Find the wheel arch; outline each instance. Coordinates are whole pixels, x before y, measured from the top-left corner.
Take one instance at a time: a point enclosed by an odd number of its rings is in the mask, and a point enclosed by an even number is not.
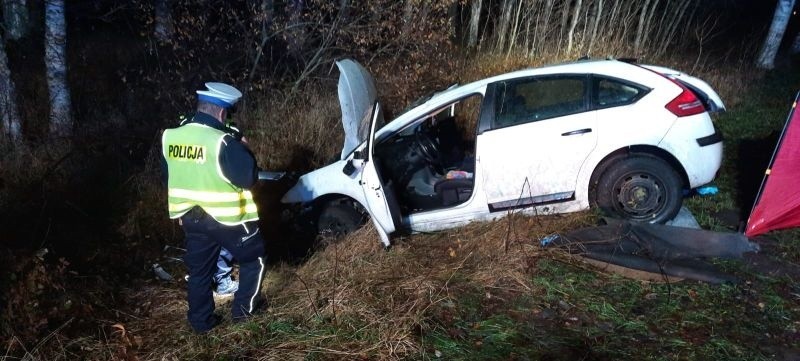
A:
[[[596,186],[602,174],[613,164],[622,159],[635,155],[645,155],[657,158],[668,163],[678,174],[684,187],[689,187],[690,183],[686,170],[677,158],[667,151],[656,146],[648,145],[634,145],[617,149],[609,154],[600,161],[593,171],[590,177],[588,193],[590,203],[594,206]]]
[[[336,193],[329,193],[320,196],[311,201],[309,205],[314,209],[318,211],[324,206],[328,204],[348,204],[352,205],[355,209],[361,212],[364,212],[365,208],[358,200],[350,196],[344,194]]]

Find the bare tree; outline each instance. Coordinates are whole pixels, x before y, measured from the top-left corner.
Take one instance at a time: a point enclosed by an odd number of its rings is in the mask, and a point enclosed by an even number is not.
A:
[[[253,18],[257,20],[260,26],[260,30],[263,36],[269,30],[273,23],[275,14],[274,4],[274,0],[249,0],[248,3],[253,14],[252,13]],[[342,0],[343,5],[347,0]]]
[[[288,0],[289,23],[287,27],[291,28],[287,31],[287,40],[289,52],[295,56],[299,56],[304,48],[306,35],[304,25],[302,24],[303,18],[303,14],[305,7],[305,0]]]
[[[350,11],[351,3],[350,5],[351,0],[340,0],[339,3],[339,13],[338,15],[341,23],[348,23],[350,19]]]
[[[649,41],[652,37],[652,21],[656,11],[659,5],[659,0],[654,0],[654,2],[650,8],[649,14],[645,23],[643,36],[641,40],[640,46],[645,48],[649,46]]]
[[[550,29],[550,20],[552,15],[553,7],[553,0],[546,0],[544,10],[544,12],[538,11],[536,16],[543,15],[544,20],[540,21],[537,17],[536,25],[536,32],[534,36],[534,47],[536,46],[536,41],[539,41],[543,43],[547,33]],[[531,56],[533,52],[534,48],[532,46],[528,55]]]
[[[72,134],[71,101],[67,80],[66,43],[66,24],[64,8],[64,0],[47,0],[45,11],[45,60],[51,110],[50,111],[50,136],[68,136]]]
[[[757,66],[761,68],[768,69],[774,68],[774,61],[781,43],[786,28],[790,19],[795,0],[779,0],[777,3],[772,23],[757,60]]]
[[[482,0],[471,0],[471,7],[469,25],[467,44],[467,47],[472,48],[476,47],[478,43],[478,33],[479,29],[480,17],[482,6]]]
[[[646,31],[645,24],[647,17],[650,0],[645,0],[642,8],[641,9],[638,24],[637,31],[635,36],[634,45],[634,50],[635,54],[639,54],[641,44],[644,37],[644,32]]]
[[[4,45],[4,40],[0,39],[0,119],[5,132],[13,144],[17,144],[21,142],[22,138],[21,123],[16,103],[16,93],[14,83],[10,76],[10,70],[8,65],[8,61]]]
[[[501,14],[497,28],[496,33],[497,36],[496,51],[500,52],[504,48],[510,25],[515,0],[503,0],[501,7]]]
[[[3,19],[6,37],[13,40],[18,40],[27,34],[29,22],[28,10],[26,4],[26,0],[2,0],[2,5]]]
[[[570,5],[570,1],[562,1],[561,16],[559,28],[559,33],[558,37],[557,48],[560,50],[563,38],[566,32],[567,22],[569,18]]]
[[[596,0],[597,5],[595,15],[593,23],[592,30],[588,47],[588,53],[591,53],[592,48],[595,42],[596,37],[599,24],[602,16],[603,4],[603,0]]]
[[[574,31],[579,19],[582,2],[582,0],[577,0],[574,8],[574,12],[567,36],[568,41],[567,54],[571,52],[573,45],[573,41]]]
[[[174,33],[174,27],[170,0],[155,0],[155,19],[154,34],[157,39],[162,42],[169,41]]]

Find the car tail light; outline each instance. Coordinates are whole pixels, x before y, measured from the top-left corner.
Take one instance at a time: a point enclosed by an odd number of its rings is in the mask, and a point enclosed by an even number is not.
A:
[[[665,108],[677,116],[681,117],[694,115],[702,113],[706,111],[705,107],[701,101],[697,98],[693,92],[677,82],[674,83],[682,88],[681,94],[680,94],[666,105]]]
[[[677,116],[682,117],[694,115],[702,113],[706,111],[705,105],[703,103],[694,93],[680,82],[665,75],[645,67],[639,66],[641,68],[659,75],[672,82],[676,85],[681,88],[682,92],[665,106],[665,108]]]

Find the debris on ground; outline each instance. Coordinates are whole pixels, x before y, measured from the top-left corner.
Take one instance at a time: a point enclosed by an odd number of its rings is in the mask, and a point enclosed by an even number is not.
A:
[[[714,284],[736,282],[734,277],[718,271],[706,258],[742,259],[744,253],[759,251],[759,246],[740,233],[726,233],[674,226],[625,221],[607,220],[608,224],[600,226],[583,228],[568,232],[563,235],[550,235],[539,241],[543,247],[554,247],[593,260],[592,264],[598,266],[615,265],[611,271],[621,271],[619,267],[652,273],[664,278],[668,276],[708,282]],[[633,273],[635,278],[642,278],[639,274]],[[631,276],[631,272],[623,275]]]

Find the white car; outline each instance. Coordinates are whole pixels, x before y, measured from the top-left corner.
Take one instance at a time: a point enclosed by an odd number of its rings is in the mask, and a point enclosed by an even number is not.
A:
[[[373,79],[361,65],[351,59],[337,62],[340,73],[338,91],[346,140],[339,161],[306,174],[283,196],[283,203],[301,203],[316,211],[319,231],[347,232],[360,224],[366,214],[373,221],[385,246],[389,246],[392,233],[434,231],[506,216],[512,209],[534,214],[573,212],[596,206],[608,213],[632,220],[663,223],[673,218],[681,208],[683,191],[712,182],[722,162],[722,140],[708,113],[725,110],[719,95],[704,81],[671,69],[612,60],[587,60],[514,72],[447,89],[420,100],[385,126]]]

